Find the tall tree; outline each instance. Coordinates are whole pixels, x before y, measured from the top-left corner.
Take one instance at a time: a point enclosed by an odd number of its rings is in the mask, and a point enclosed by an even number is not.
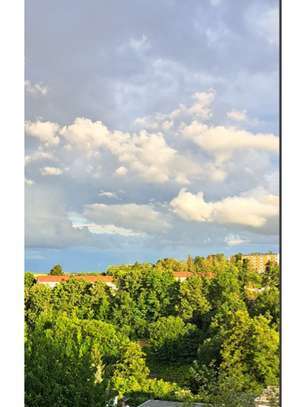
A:
[[[58,264],[56,265],[50,270],[49,275],[53,275],[56,276],[60,275],[64,275],[64,273],[62,269],[61,265]]]

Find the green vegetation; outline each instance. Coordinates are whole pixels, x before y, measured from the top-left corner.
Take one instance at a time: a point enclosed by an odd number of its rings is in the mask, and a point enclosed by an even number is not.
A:
[[[58,275],[56,276],[60,275],[64,275],[61,265],[58,264],[56,265],[50,270],[49,275],[55,275],[53,276]]]
[[[37,283],[33,275],[25,273],[25,406],[30,407],[66,407],[104,406],[116,396],[129,398],[129,406],[136,406],[149,398],[157,398],[190,402],[195,401],[207,403],[212,406],[241,407],[254,406],[254,398],[269,386],[279,386],[279,267],[275,264],[271,264],[264,275],[260,275],[249,269],[247,262],[242,262],[238,255],[229,262],[222,254],[206,258],[198,257],[181,262],[174,259],[159,260],[156,264],[140,264],[116,266],[108,269],[108,273],[113,275],[118,289],[113,289],[100,282],[94,283],[70,278],[67,282],[59,283],[53,288]],[[193,274],[184,281],[175,281],[173,271],[189,271]]]

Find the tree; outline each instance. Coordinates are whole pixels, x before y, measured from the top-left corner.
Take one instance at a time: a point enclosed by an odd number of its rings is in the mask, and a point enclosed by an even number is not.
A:
[[[207,280],[200,276],[195,274],[184,281],[180,285],[179,289],[178,302],[176,306],[176,310],[183,320],[188,321],[194,323],[199,327],[201,327],[203,322],[204,317],[210,309],[210,305],[207,298],[208,291],[208,287]]]
[[[267,317],[268,319],[272,319],[273,325],[274,323],[277,330],[280,322],[280,296],[279,289],[275,287],[266,287],[260,292],[252,305],[251,312],[252,316],[258,316],[262,315]]]
[[[30,289],[36,282],[36,280],[34,274],[29,272],[25,272],[24,277],[24,285],[25,289]]]
[[[208,366],[194,362],[189,372],[189,386],[193,391],[194,393],[198,394],[198,400],[206,404],[213,406],[240,407],[254,407],[254,399],[258,392],[242,390],[240,382],[236,380],[219,371],[219,370],[216,366],[212,364]]]
[[[133,338],[142,337],[144,336],[146,331],[147,323],[144,312],[140,309],[137,303],[127,291],[118,290],[115,295],[113,299],[110,313],[112,322],[121,327],[122,331],[123,332]]]
[[[252,330],[249,339],[249,347],[250,351],[249,355],[251,361],[249,367],[250,370],[255,379],[266,387],[272,385],[277,386],[279,383],[279,373],[280,369],[279,354],[279,332],[271,326],[271,321],[264,316],[261,315],[254,318],[252,324]]]
[[[178,284],[174,279],[172,273],[150,265],[134,265],[128,272],[122,271],[115,276],[118,289],[115,293],[113,311],[113,316],[118,323],[130,326],[130,330],[134,332],[139,338],[147,335],[146,329],[149,323],[156,321],[159,317],[175,313],[175,306],[178,290]]]
[[[278,381],[279,367],[279,337],[278,333],[271,325],[271,321],[263,316],[251,318],[246,309],[242,309],[235,312],[229,311],[226,318],[217,314],[212,321],[209,334],[199,349],[199,357],[202,363],[209,365],[213,362],[221,374],[229,380],[235,382],[239,391],[246,391],[257,392],[269,385],[277,385]]]
[[[265,273],[263,275],[262,282],[263,286],[268,287],[274,287],[279,288],[280,280],[280,272],[279,265],[275,262],[268,262]]]
[[[191,356],[195,356],[197,347],[199,342],[199,332],[194,324],[186,323],[179,317],[170,316],[168,317],[162,317],[155,322],[149,325],[149,339],[150,351],[159,358],[165,360],[170,360],[172,361],[181,358],[187,358]]]
[[[52,310],[51,293],[51,289],[47,286],[39,284],[34,284],[32,287],[25,290],[25,320],[30,329],[34,327],[41,313]]]
[[[91,293],[92,287],[92,283],[82,280],[77,280],[71,277],[68,281],[60,283],[55,286],[52,291],[52,299],[53,305],[55,310],[59,312],[66,312],[71,315],[73,312],[79,319],[92,319],[94,316],[94,309],[92,305],[94,298]]]
[[[175,272],[186,272],[187,270],[187,265],[185,261],[181,261],[171,258],[164,258],[166,259],[158,260],[156,264],[156,268],[160,269],[162,271],[168,271],[172,273]]]
[[[110,384],[110,377],[106,371],[120,358],[122,348],[128,344],[129,340],[112,325],[99,321],[82,321],[73,316],[69,316],[60,313],[55,316],[50,313],[43,313],[37,320],[36,326],[27,339],[25,353],[25,397],[27,406],[36,407],[58,407],[62,406],[73,407],[84,407],[91,406],[104,407],[109,398],[112,394]]]
[[[53,275],[56,276],[60,275],[64,275],[61,265],[58,264],[56,265],[50,270],[49,275]]]
[[[189,255],[187,258],[187,268],[188,272],[194,272],[195,270],[193,258]]]
[[[114,389],[118,392],[118,397],[121,398],[129,393],[138,392],[142,390],[146,386],[146,382],[148,379],[149,374],[149,370],[146,365],[145,360],[145,354],[141,350],[138,344],[131,342],[121,350],[121,357],[115,365],[113,370],[112,377],[112,385]]]

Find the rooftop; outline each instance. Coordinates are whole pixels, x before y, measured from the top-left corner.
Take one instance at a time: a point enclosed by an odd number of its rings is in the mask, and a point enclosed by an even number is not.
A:
[[[47,275],[40,275],[36,277],[37,281],[41,283],[46,282],[44,283],[51,282],[62,282],[67,281],[70,279],[82,280],[90,282],[95,282],[99,281],[104,282],[112,282],[113,280],[112,276],[94,276],[90,275],[86,276],[82,275],[83,276],[78,276],[72,275],[74,276],[65,275],[61,276]]]
[[[70,279],[83,280],[89,282],[99,282],[97,281],[106,282],[111,282],[113,281],[113,277],[109,275],[87,275],[89,276],[83,275],[78,276],[76,275],[64,275],[60,276],[50,275],[37,275],[39,276],[35,276],[37,280],[38,283],[51,283],[64,282],[69,280]],[[190,277],[194,274],[190,272],[173,272],[174,279],[175,278],[185,278]],[[198,274],[202,274],[204,273],[200,273]]]

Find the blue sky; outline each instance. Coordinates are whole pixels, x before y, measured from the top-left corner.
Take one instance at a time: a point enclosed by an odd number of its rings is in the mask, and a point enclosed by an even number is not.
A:
[[[98,271],[113,263],[156,260],[161,257],[184,257],[220,252],[224,253],[278,250],[278,103],[279,93],[278,80],[278,2],[270,0],[235,1],[213,0],[187,2],[176,0],[136,1],[46,1],[26,0],[26,63],[25,74],[26,116],[25,131],[26,137],[25,178],[26,200],[26,248],[25,269],[39,272],[46,272],[56,263],[61,263],[66,271]]]

